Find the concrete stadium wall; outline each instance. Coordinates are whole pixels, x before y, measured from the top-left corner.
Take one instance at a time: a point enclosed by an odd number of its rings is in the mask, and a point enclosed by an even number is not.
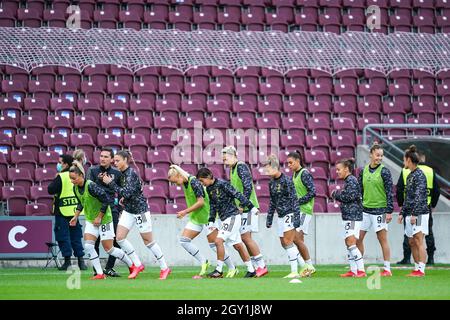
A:
[[[340,214],[315,214],[311,222],[310,234],[305,237],[313,262],[317,264],[341,264],[346,263],[346,252],[344,242],[341,236],[342,230]],[[154,238],[160,245],[169,265],[174,266],[194,266],[199,264],[178,244],[178,239],[188,219],[178,220],[175,215],[153,214],[152,218]],[[270,265],[287,265],[287,257],[285,252],[282,248],[278,239],[275,225],[270,229],[265,228],[266,214],[261,214],[259,221],[260,232],[253,236],[259,245],[266,261]],[[450,223],[450,213],[437,213],[434,214],[434,231],[437,249],[434,260],[438,263],[450,263],[450,234],[448,230]],[[398,215],[394,213],[394,219],[389,225],[389,240],[391,248],[391,262],[399,261],[402,257],[403,226],[397,223]],[[147,266],[158,266],[150,251],[145,247],[136,228],[133,228],[128,237],[139,255]],[[375,234],[369,233],[366,237],[365,245],[366,249],[365,258],[367,263],[383,263],[381,251]],[[29,259],[25,258],[20,259],[0,259],[0,267],[44,267],[46,260]],[[206,229],[192,242],[197,245],[207,258],[215,264],[216,258],[215,253],[209,248],[206,238]],[[237,266],[243,264],[236,251],[232,248],[227,248]],[[101,257],[106,259],[107,255],[101,248]],[[80,222],[84,224],[83,218]]]
[[[344,241],[341,236],[341,218],[339,214],[319,214],[314,216],[310,228],[310,234],[305,238],[313,260],[317,264],[337,264],[346,263],[346,252]],[[182,265],[189,266],[198,264],[178,243],[178,237],[181,233],[187,220],[180,220],[171,215],[156,215],[152,216],[154,237],[161,247],[169,265]],[[288,264],[286,253],[282,248],[278,239],[275,225],[270,230],[265,227],[266,215],[261,215],[259,221],[260,232],[254,235],[268,264]],[[444,213],[434,213],[434,231],[437,250],[435,254],[435,261],[439,263],[450,263],[450,234],[447,229],[450,224],[450,214]],[[397,223],[398,214],[394,214],[394,219],[389,225],[389,240],[391,247],[392,263],[402,259],[403,226]],[[374,233],[368,233],[365,243],[366,251],[365,256],[367,263],[382,263],[381,249]],[[147,265],[156,265],[156,262],[150,252],[144,245],[136,229],[130,232],[129,239],[135,246],[137,252]],[[215,255],[209,247],[206,238],[205,230],[193,241],[211,261],[215,261]],[[227,248],[237,265],[243,264],[236,251],[232,248]]]

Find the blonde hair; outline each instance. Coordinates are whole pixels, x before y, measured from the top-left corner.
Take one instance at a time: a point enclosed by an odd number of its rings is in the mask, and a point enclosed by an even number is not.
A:
[[[84,150],[80,149],[78,149],[74,150],[72,157],[73,155],[74,160],[79,161],[81,163],[83,163],[83,160],[87,160],[86,157]]]
[[[74,160],[71,167],[70,166],[69,172],[72,172],[83,175],[84,178],[85,176],[85,171],[83,166],[78,160]]]
[[[280,164],[277,156],[273,154],[270,154],[267,159],[264,163],[264,166],[270,166],[270,167],[275,169],[280,170]]]
[[[168,172],[168,176],[169,178],[179,174],[180,175],[184,178],[188,179],[190,175],[190,174],[179,166],[177,165],[171,165],[169,170]]]

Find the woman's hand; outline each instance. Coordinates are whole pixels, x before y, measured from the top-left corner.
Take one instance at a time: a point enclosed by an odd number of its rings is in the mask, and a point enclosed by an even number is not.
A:
[[[99,212],[99,216],[98,216],[94,219],[93,224],[94,226],[99,227],[101,224],[102,219],[100,215],[102,214],[100,213]]]
[[[77,222],[77,217],[75,216],[70,220],[69,225],[72,227],[76,226]]]
[[[102,177],[103,184],[104,183],[108,185],[113,181],[113,178],[110,176],[106,174],[105,173]]]
[[[186,210],[182,210],[178,212],[177,213],[177,217],[178,219],[182,219],[183,217],[187,215],[187,214]]]

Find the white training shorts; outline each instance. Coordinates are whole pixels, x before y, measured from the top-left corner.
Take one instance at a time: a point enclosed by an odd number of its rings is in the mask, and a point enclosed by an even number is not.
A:
[[[360,231],[362,223],[362,221],[344,221],[346,220],[342,221],[343,229],[343,238],[345,239],[351,236],[355,236],[356,239],[359,239]]]
[[[388,225],[386,221],[386,214],[377,215],[369,214],[364,212],[363,215],[363,219],[361,227],[362,232],[363,231],[367,231],[372,230],[376,233],[380,231],[385,229],[387,232],[388,228]]]
[[[308,235],[309,226],[312,218],[312,214],[301,213],[300,218],[300,227],[296,229],[298,232],[302,231],[304,235]]]
[[[124,210],[123,210],[119,220],[118,225],[120,225],[128,229],[129,230],[131,230],[134,225],[136,224],[138,228],[140,233],[145,233],[152,232],[152,228],[151,215],[149,211],[146,212],[141,214],[132,214]]]
[[[411,224],[411,216],[407,216],[405,219],[405,234],[408,238],[412,238],[417,233],[421,232],[425,235],[428,235],[429,231],[429,214],[424,214],[426,215],[419,215],[418,214],[415,225]]]
[[[207,231],[207,235],[208,235],[216,230],[220,229],[220,225],[218,220],[215,221],[210,228],[209,224],[201,224],[203,225],[196,224],[190,221],[185,225],[185,229],[191,230],[194,231],[201,233],[203,229],[206,229]]]
[[[240,234],[241,220],[241,215],[239,214],[230,217],[223,221],[221,221],[221,226],[217,237],[221,238],[222,239],[227,243],[225,244],[233,245],[238,244],[242,242]]]
[[[243,213],[241,215],[241,223],[240,234],[244,234],[248,232],[257,233],[259,230],[258,219],[259,221],[259,215],[255,213],[251,213],[249,210],[249,212]]]
[[[85,234],[89,234],[95,236],[97,239],[100,235],[100,241],[107,240],[113,240],[115,237],[114,229],[112,220],[110,223],[103,224],[97,227],[92,224],[91,222],[87,221],[85,221],[85,228],[84,232]]]
[[[277,217],[277,222],[278,230],[277,230],[279,238],[284,237],[284,233],[294,229],[294,224],[293,220],[294,218],[294,214],[292,213],[287,215],[283,217]]]

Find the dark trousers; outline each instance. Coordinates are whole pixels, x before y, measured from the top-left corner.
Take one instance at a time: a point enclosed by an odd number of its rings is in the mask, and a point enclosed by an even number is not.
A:
[[[115,234],[117,231],[117,227],[119,219],[119,213],[115,208],[112,212],[113,224]],[[114,267],[116,259],[113,255],[109,255],[107,263],[105,267],[105,269],[111,269]],[[95,249],[98,255],[99,253],[100,237],[98,237],[95,244]],[[113,246],[117,248],[121,248],[120,247],[114,238]]]
[[[433,228],[433,217],[430,211],[429,222],[429,234],[425,236],[426,245],[426,249],[428,257],[433,257],[436,249],[435,245],[435,241],[432,226]],[[408,237],[404,234],[403,249],[404,259],[406,260],[410,260],[411,256],[411,249],[410,249]],[[404,227],[405,225],[405,219],[404,221]]]
[[[54,225],[55,238],[58,243],[61,253],[65,257],[72,257],[72,250],[75,257],[84,257],[84,252],[82,242],[82,229],[81,224],[77,221],[76,226],[72,227],[69,224],[72,217],[67,217],[59,215],[55,215],[55,227]]]

